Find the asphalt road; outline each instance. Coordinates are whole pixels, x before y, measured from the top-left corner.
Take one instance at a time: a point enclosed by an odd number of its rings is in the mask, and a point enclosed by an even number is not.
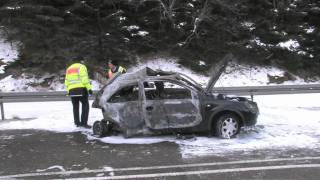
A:
[[[178,145],[174,143],[166,142],[151,144],[129,145],[131,144],[108,144],[95,140],[88,140],[87,137],[79,132],[71,133],[57,133],[45,131],[27,130],[9,130],[7,131],[0,131],[0,179],[75,179],[79,178],[92,179],[191,179],[288,179],[320,179],[320,149],[289,149],[263,150],[247,152],[237,152],[221,154],[214,154],[186,159],[182,157]]]

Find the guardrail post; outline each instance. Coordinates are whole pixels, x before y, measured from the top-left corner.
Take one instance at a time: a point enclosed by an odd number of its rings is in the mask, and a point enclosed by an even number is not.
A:
[[[0,101],[1,113],[2,120],[5,120],[4,111],[4,105],[3,104],[5,103],[1,102]]]

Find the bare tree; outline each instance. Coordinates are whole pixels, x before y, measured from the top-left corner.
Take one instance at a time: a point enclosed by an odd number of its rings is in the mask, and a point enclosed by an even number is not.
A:
[[[273,0],[273,7],[274,9],[278,9],[278,0]]]
[[[160,12],[162,16],[159,18],[163,18],[168,20],[172,26],[174,29],[176,25],[175,24],[174,15],[175,17],[175,10],[176,0],[158,0],[160,4]]]
[[[206,19],[210,19],[209,12],[210,14],[210,9],[211,9],[209,5],[209,0],[206,0],[204,3],[203,7],[200,11],[198,15],[198,16],[195,17],[193,23],[193,29],[190,34],[183,43],[184,45],[189,43],[194,37],[198,38],[198,35],[199,27],[202,21],[204,21]]]

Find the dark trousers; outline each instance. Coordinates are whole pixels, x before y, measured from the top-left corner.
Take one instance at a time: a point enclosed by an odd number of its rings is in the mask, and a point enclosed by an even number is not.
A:
[[[88,95],[86,94],[87,95],[71,97],[71,99],[73,106],[74,124],[77,126],[82,126],[87,125],[89,112],[89,106]],[[81,102],[82,106],[81,118],[81,122],[80,123],[79,116],[79,102]]]

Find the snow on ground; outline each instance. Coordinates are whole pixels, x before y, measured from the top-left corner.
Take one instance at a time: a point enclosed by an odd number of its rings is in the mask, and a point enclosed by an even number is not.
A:
[[[29,92],[34,91],[41,91],[56,90],[60,90],[64,88],[62,83],[60,83],[58,79],[54,79],[52,83],[44,85],[46,79],[48,79],[55,78],[49,75],[38,78],[27,76],[23,73],[21,76],[17,78],[13,78],[12,75],[10,75],[4,78],[0,81],[0,85],[1,91],[6,92],[14,91],[18,92],[25,91]]]
[[[264,149],[278,149],[301,148],[320,148],[320,106],[318,102],[320,99],[320,94],[301,94],[299,95],[283,95],[261,96],[256,96],[254,100],[258,103],[260,110],[260,114],[257,125],[254,127],[244,129],[237,138],[229,140],[213,139],[202,137],[190,142],[186,141],[181,141],[180,143],[183,154],[187,157],[192,156],[204,155],[212,153],[221,153],[233,151],[246,151]]]
[[[282,77],[285,72],[279,68],[271,67],[260,67],[256,66],[242,65],[230,63],[225,72],[221,76],[217,82],[215,86],[218,87],[241,86],[252,86],[273,85],[277,85],[274,83],[270,83],[268,75],[271,76],[277,76]],[[58,77],[48,74],[42,77],[31,77],[23,74],[19,77],[8,76],[0,80],[0,91],[6,92],[15,91],[17,92],[22,91],[61,91],[66,89],[63,83],[64,77]],[[184,67],[177,63],[177,59],[172,59],[158,58],[156,59],[147,59],[146,62],[141,62],[136,66],[128,68],[128,72],[136,71],[141,69],[145,67],[149,67],[153,69],[160,69],[166,71],[180,72],[187,75],[196,81],[203,86],[205,86],[209,80],[209,76],[199,74],[189,69]],[[292,76],[297,80],[286,81],[282,84],[308,84],[304,80],[296,76]],[[94,90],[98,90],[103,86],[96,81],[94,79],[92,82]],[[205,62],[199,60],[200,66]],[[52,81],[44,82],[51,77]],[[318,81],[313,83],[319,83]],[[43,86],[46,82],[47,84]]]
[[[276,46],[282,47],[280,48],[288,49],[290,51],[297,51],[297,50],[300,46],[299,42],[297,40],[293,40],[291,39],[285,42],[281,42]]]
[[[35,171],[40,172],[44,172],[48,170],[57,169],[61,171],[67,171],[63,168],[64,167],[59,165],[56,165],[49,167],[45,169],[38,169]]]
[[[273,76],[277,76],[282,77],[285,71],[278,68],[272,67],[260,67],[256,66],[242,65],[231,63],[230,62],[224,73],[220,77],[215,86],[216,87],[244,86],[254,86],[273,85],[277,85],[274,83],[270,83],[269,80],[268,75]],[[176,59],[167,59],[160,58],[152,60],[148,60],[145,62],[140,63],[136,66],[128,70],[131,71],[144,68],[145,67],[149,67],[153,69],[160,69],[166,71],[180,72],[187,75],[196,81],[203,86],[205,86],[209,80],[210,77],[204,75],[200,75],[193,71],[178,64]],[[290,85],[291,84],[308,84],[304,80],[296,76],[292,76],[297,80],[286,81],[282,84]],[[318,81],[314,83],[319,83]]]
[[[4,39],[1,38],[1,31],[0,33],[0,74],[4,73],[4,69],[8,64],[12,62],[18,57],[17,45],[18,44],[14,43],[5,42]],[[3,63],[5,64],[2,64]]]
[[[80,131],[87,136],[89,140],[97,139],[103,142],[113,144],[144,144],[157,143],[166,141],[173,142],[179,145],[183,158],[213,154],[225,153],[237,151],[248,152],[255,150],[268,149],[309,148],[320,148],[320,106],[318,102],[320,101],[320,94],[300,94],[298,95],[279,95],[255,96],[255,100],[258,104],[260,109],[260,114],[257,125],[255,127],[243,129],[236,139],[222,139],[211,137],[196,137],[191,139],[183,140],[171,136],[142,137],[125,139],[121,135],[101,138],[96,138],[91,135],[91,130],[79,128],[76,128],[73,124],[72,107],[71,102],[12,103],[5,104],[5,112],[8,119],[14,118],[18,119],[29,118],[36,118],[27,120],[8,120],[0,123],[0,130],[19,129],[35,129],[59,132],[71,132]],[[101,110],[90,108],[89,124],[93,125],[93,121],[102,119],[102,115]]]
[[[82,131],[82,128],[78,128],[74,126],[73,121],[72,106],[71,101],[64,101],[60,102],[41,102],[19,103],[8,103],[4,104],[4,108],[6,119],[15,119],[1,122],[0,127],[1,130],[6,129],[35,129],[52,131],[59,132],[69,132]],[[96,120],[101,120],[102,118],[101,110],[92,108],[91,107],[89,115],[89,124],[92,124]]]
[[[189,69],[184,67],[179,64],[178,64],[176,59],[168,59],[162,58],[158,58],[156,59],[148,60],[148,59],[144,62],[142,62],[138,63],[138,65],[128,69],[128,72],[137,71],[146,67],[148,67],[155,70],[159,69],[165,71],[179,72],[185,74],[201,83],[201,84],[205,84],[208,82],[209,78],[203,75],[200,75]]]
[[[10,75],[0,80],[0,91],[7,92],[25,92],[46,91],[65,91],[66,89],[65,85],[63,84],[64,80],[64,77],[59,77],[61,78],[48,74],[43,76],[39,78],[37,78],[34,76],[31,77],[24,74],[17,78],[14,78]],[[94,90],[99,90],[101,86],[98,82],[93,80],[92,85]]]
[[[6,118],[15,120],[9,120],[0,122],[0,130],[19,129],[34,129],[61,132],[71,132],[80,131],[87,136],[89,140],[98,139],[103,142],[114,144],[144,144],[157,143],[165,141],[173,142],[179,145],[182,156],[186,158],[200,155],[223,153],[237,151],[243,151],[248,152],[254,150],[264,149],[301,148],[299,147],[308,148],[320,147],[320,106],[318,102],[320,101],[320,94],[302,94],[298,95],[282,95],[256,96],[255,99],[258,103],[260,110],[260,115],[256,126],[242,130],[240,135],[234,139],[223,139],[203,137],[199,137],[183,140],[170,136],[144,137],[126,139],[121,136],[104,137],[99,139],[91,135],[91,130],[80,128],[76,128],[73,124],[72,106],[70,102],[43,102],[21,103],[6,103],[5,108]],[[285,73],[280,69],[272,67],[251,67],[247,65],[237,65],[231,63],[215,85],[218,86],[242,86],[265,85],[270,84],[268,76],[281,76]],[[21,77],[16,79],[11,76],[6,77],[0,81],[0,87],[2,91],[27,91],[64,90],[64,86],[58,78],[45,89],[34,84],[45,83],[47,78],[53,78],[49,75],[41,78],[31,77],[26,78],[24,74]],[[161,69],[167,71],[174,71],[183,73],[191,77],[204,86],[210,78],[206,76],[198,74],[189,69],[183,67],[177,63],[175,59],[169,59],[159,58],[141,63],[135,67],[129,68],[129,71],[137,70],[147,66],[154,69]],[[102,119],[102,114],[100,110],[90,108],[89,124],[93,124],[94,121]],[[296,77],[295,81],[287,81],[283,84],[306,84],[303,80]],[[93,82],[95,89],[98,89],[99,83]]]
[[[278,85],[278,84],[271,82],[270,81],[268,75],[270,76],[274,76],[283,77],[285,72],[285,71],[275,67],[256,67],[258,66],[251,67],[247,65],[238,65],[232,64],[226,68],[225,72],[221,75],[219,79],[216,83],[215,87],[219,87],[242,86],[257,86]],[[293,75],[293,78],[297,79],[295,80],[285,81],[280,85],[287,85],[308,84],[304,80],[298,77]],[[313,82],[316,83],[320,83],[318,82]]]

